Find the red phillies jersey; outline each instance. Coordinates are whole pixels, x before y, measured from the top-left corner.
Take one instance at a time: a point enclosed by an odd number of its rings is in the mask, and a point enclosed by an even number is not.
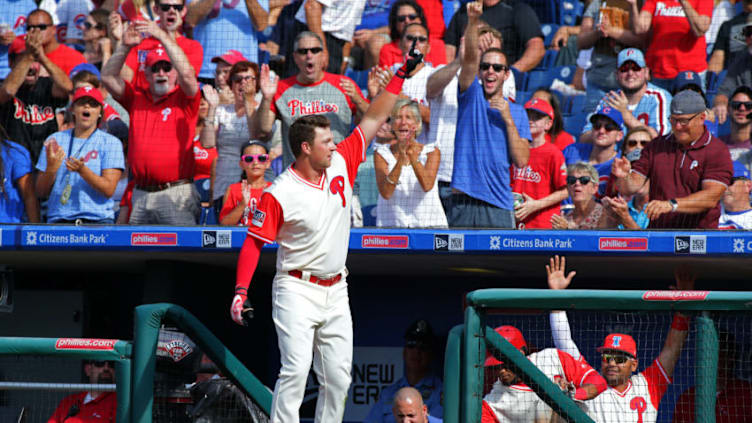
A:
[[[228,187],[229,195],[225,195],[223,206],[220,213],[219,220],[221,220],[243,201],[242,190],[242,182],[232,184]],[[238,223],[241,226],[247,226],[257,207],[262,194],[265,188],[270,186],[271,182],[268,182],[264,188],[254,189],[250,189],[250,198],[248,204],[245,205],[249,210],[248,214],[243,214],[243,215]]]
[[[260,204],[249,224],[248,234],[268,244],[275,241],[279,244],[276,269],[279,273],[294,270],[307,271],[314,275],[326,278],[335,275],[344,270],[349,241],[352,188],[359,165],[365,160],[366,140],[359,126],[337,146],[337,151],[332,155],[331,166],[324,171],[319,182],[313,183],[305,179],[295,171],[294,165],[278,176],[262,196]]]
[[[52,416],[46,423],[88,423],[92,422],[111,423],[115,423],[116,410],[117,406],[116,399],[116,394],[112,392],[103,393],[95,399],[84,404],[84,400],[87,396],[87,392],[81,392],[64,398],[60,403]]]
[[[651,31],[651,36],[645,56],[647,64],[655,78],[675,78],[680,71],[689,71],[702,72],[707,69],[705,35],[696,36],[691,29],[683,8],[678,0],[646,0],[642,10],[652,14]],[[713,0],[689,0],[690,4],[699,15],[711,17],[714,6]]]
[[[561,151],[553,144],[547,142],[538,147],[530,149],[530,156],[527,166],[521,170],[515,166],[510,167],[512,191],[520,194],[524,193],[535,199],[541,199],[566,186],[566,167],[564,157]],[[560,212],[560,204],[536,211],[517,225],[521,229],[551,229],[552,225],[550,221],[551,216]]]
[[[138,45],[130,50],[125,63],[135,74],[133,78],[130,82],[135,86],[148,89],[148,83],[145,78],[144,70],[146,57],[149,51],[159,48],[163,48],[160,42],[152,36],[145,39]],[[176,42],[186,55],[195,72],[197,77],[199,73],[203,62],[203,46],[198,42],[178,34]]]
[[[128,152],[128,162],[137,185],[145,186],[172,182],[182,179],[194,179],[194,163],[193,142],[195,129],[198,118],[198,111],[201,95],[199,90],[193,98],[188,98],[179,87],[155,103],[149,92],[126,82],[124,94],[118,101],[129,111],[130,117]]]
[[[86,62],[86,61],[83,55],[75,49],[71,48],[64,44],[59,44],[59,46],[54,50],[46,54],[47,57],[60,68],[67,75],[69,75],[71,70],[78,65]]]
[[[204,148],[198,139],[196,139],[193,144],[193,149],[195,164],[194,179],[197,180],[211,177],[211,173],[212,165],[217,156],[216,148]]]

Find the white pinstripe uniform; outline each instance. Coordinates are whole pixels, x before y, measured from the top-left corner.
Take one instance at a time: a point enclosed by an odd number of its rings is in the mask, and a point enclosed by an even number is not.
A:
[[[352,134],[340,143],[320,181],[314,184],[303,178],[291,167],[281,174],[265,192],[249,226],[248,234],[267,243],[276,241],[279,245],[275,276],[272,289],[273,319],[276,327],[281,357],[281,369],[275,388],[271,414],[271,422],[298,422],[308,373],[312,363],[321,386],[316,407],[315,422],[341,422],[343,417],[345,400],[351,380],[352,348],[352,324],[347,289],[345,264],[349,244],[350,216],[352,188],[359,164],[365,160],[366,142],[362,130],[358,126]],[[312,278],[329,279],[341,274],[341,280],[330,286],[324,286],[311,282]],[[303,275],[299,278],[290,275],[289,271],[300,271]]]

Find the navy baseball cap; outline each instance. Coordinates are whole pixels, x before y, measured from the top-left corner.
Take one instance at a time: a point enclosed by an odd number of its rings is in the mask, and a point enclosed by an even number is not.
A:
[[[619,111],[609,106],[603,106],[596,109],[589,119],[592,124],[597,116],[604,116],[610,119],[615,123],[623,130],[623,117]]]
[[[701,77],[696,72],[690,71],[683,71],[678,73],[678,74],[674,80],[673,85],[674,92],[677,92],[683,89],[689,85],[694,85],[698,87],[703,93],[705,92],[702,81]]]
[[[742,163],[738,161],[734,161],[733,164],[733,177],[734,179],[739,178],[743,178],[748,180],[752,179],[750,177],[750,173],[746,166],[742,164]]]
[[[434,333],[430,324],[425,319],[420,319],[411,324],[407,330],[404,337],[406,347],[416,347],[426,349],[430,349],[433,347],[434,339]]]
[[[636,48],[627,48],[620,51],[617,58],[617,67],[621,67],[624,63],[628,61],[632,61],[642,68],[646,66],[644,55],[642,51]]]

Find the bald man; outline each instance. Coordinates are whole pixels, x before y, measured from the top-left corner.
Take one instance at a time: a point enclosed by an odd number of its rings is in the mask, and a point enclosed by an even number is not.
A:
[[[397,423],[440,423],[442,420],[429,416],[427,407],[423,402],[422,396],[419,391],[412,387],[404,387],[397,391],[395,396],[392,410],[395,419]]]

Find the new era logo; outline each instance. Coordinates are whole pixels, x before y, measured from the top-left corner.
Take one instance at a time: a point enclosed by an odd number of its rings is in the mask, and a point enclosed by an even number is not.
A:
[[[434,251],[464,251],[464,234],[434,234]]]
[[[674,240],[674,248],[676,254],[707,254],[707,240],[705,235],[692,235],[690,236],[676,236]]]
[[[223,230],[221,231],[202,231],[202,248],[231,248],[231,236],[232,232],[228,230]]]

